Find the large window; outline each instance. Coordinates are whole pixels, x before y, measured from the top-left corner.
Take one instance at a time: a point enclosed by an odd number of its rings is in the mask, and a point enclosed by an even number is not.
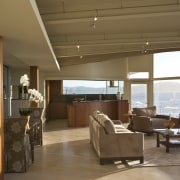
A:
[[[177,117],[180,112],[180,69],[179,71],[180,63],[180,52],[170,52],[166,53],[162,53],[154,54],[154,103],[157,107],[158,114],[159,113],[164,114],[168,114],[174,117]]]
[[[124,92],[124,82],[122,81],[113,81],[113,86],[110,86],[110,81],[100,81],[82,80],[63,80],[63,94],[115,94],[119,91],[122,95]]]
[[[154,54],[154,59],[153,64],[154,62],[154,78],[171,77],[176,77],[180,76],[180,51],[176,52],[172,52],[160,53]]]
[[[177,117],[180,112],[180,80],[157,80],[159,81],[154,81],[154,103],[157,107],[158,111],[158,113],[164,114],[168,114],[174,117]]]

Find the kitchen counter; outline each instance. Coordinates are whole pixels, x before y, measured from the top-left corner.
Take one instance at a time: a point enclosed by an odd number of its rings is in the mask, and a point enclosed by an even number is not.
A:
[[[96,110],[98,110],[106,114],[112,119],[116,120],[118,119],[122,121],[123,123],[128,122],[128,118],[127,117],[122,114],[124,114],[128,113],[129,105],[127,100],[94,100],[90,101],[72,101],[72,103],[68,104],[67,110],[68,114],[68,126],[71,127],[84,127],[89,125],[89,115],[93,113]]]

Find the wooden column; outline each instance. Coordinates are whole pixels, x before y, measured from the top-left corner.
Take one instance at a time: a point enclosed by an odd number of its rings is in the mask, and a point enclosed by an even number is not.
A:
[[[0,86],[1,84],[0,89],[0,180],[3,180],[4,178],[3,172],[4,170],[4,160],[3,162],[4,156],[4,143],[3,139],[4,134],[3,121],[3,41],[1,36],[0,38]]]
[[[50,82],[51,81],[47,80],[45,82],[45,89],[46,87],[45,91],[46,93],[45,94],[46,98],[45,96],[46,102],[46,120],[47,122],[50,118],[50,114],[49,112],[50,110],[49,111],[50,107],[49,109],[50,102]]]
[[[56,116],[57,111],[55,110],[58,109],[58,112],[62,110],[59,106],[58,107],[58,104],[53,102],[53,96],[60,95],[62,92],[62,81],[60,80],[46,80],[46,115],[47,121],[51,120],[52,118],[53,117]],[[57,108],[54,108],[54,106],[55,103],[57,106],[55,106]],[[52,115],[53,113],[53,116]]]
[[[30,88],[35,89],[39,91],[39,68],[36,66],[30,66]],[[32,102],[31,105],[31,107],[39,107],[39,103]]]

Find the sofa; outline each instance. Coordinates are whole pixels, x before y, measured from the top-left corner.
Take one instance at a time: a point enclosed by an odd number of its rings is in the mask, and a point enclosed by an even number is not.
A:
[[[140,163],[143,163],[144,159],[143,153],[144,149],[144,137],[143,133],[135,132],[133,132],[124,127],[119,120],[111,120],[107,115],[97,111],[93,112],[89,117],[89,124],[90,138],[90,142],[92,146],[97,154],[101,165],[105,163],[107,161],[114,161],[119,160],[123,161],[128,160],[140,160]]]
[[[168,115],[157,114],[156,110],[156,106],[150,106],[152,107],[138,108],[133,108],[132,115],[133,113],[133,117],[130,122],[128,129],[132,130],[133,131],[137,131],[147,133],[152,133],[153,131],[153,129],[162,128],[164,128],[164,123],[170,121],[170,116]]]

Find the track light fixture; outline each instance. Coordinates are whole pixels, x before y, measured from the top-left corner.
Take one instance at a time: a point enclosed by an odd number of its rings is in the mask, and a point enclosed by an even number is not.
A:
[[[96,15],[93,19],[93,24],[92,22],[91,27],[95,29],[96,25],[97,24],[95,24],[98,19],[98,10],[96,10]]]
[[[78,51],[80,50],[80,46],[78,41],[78,45],[77,43],[76,47]]]
[[[143,46],[142,54],[143,53],[147,53],[147,50],[149,43],[147,40]]]

